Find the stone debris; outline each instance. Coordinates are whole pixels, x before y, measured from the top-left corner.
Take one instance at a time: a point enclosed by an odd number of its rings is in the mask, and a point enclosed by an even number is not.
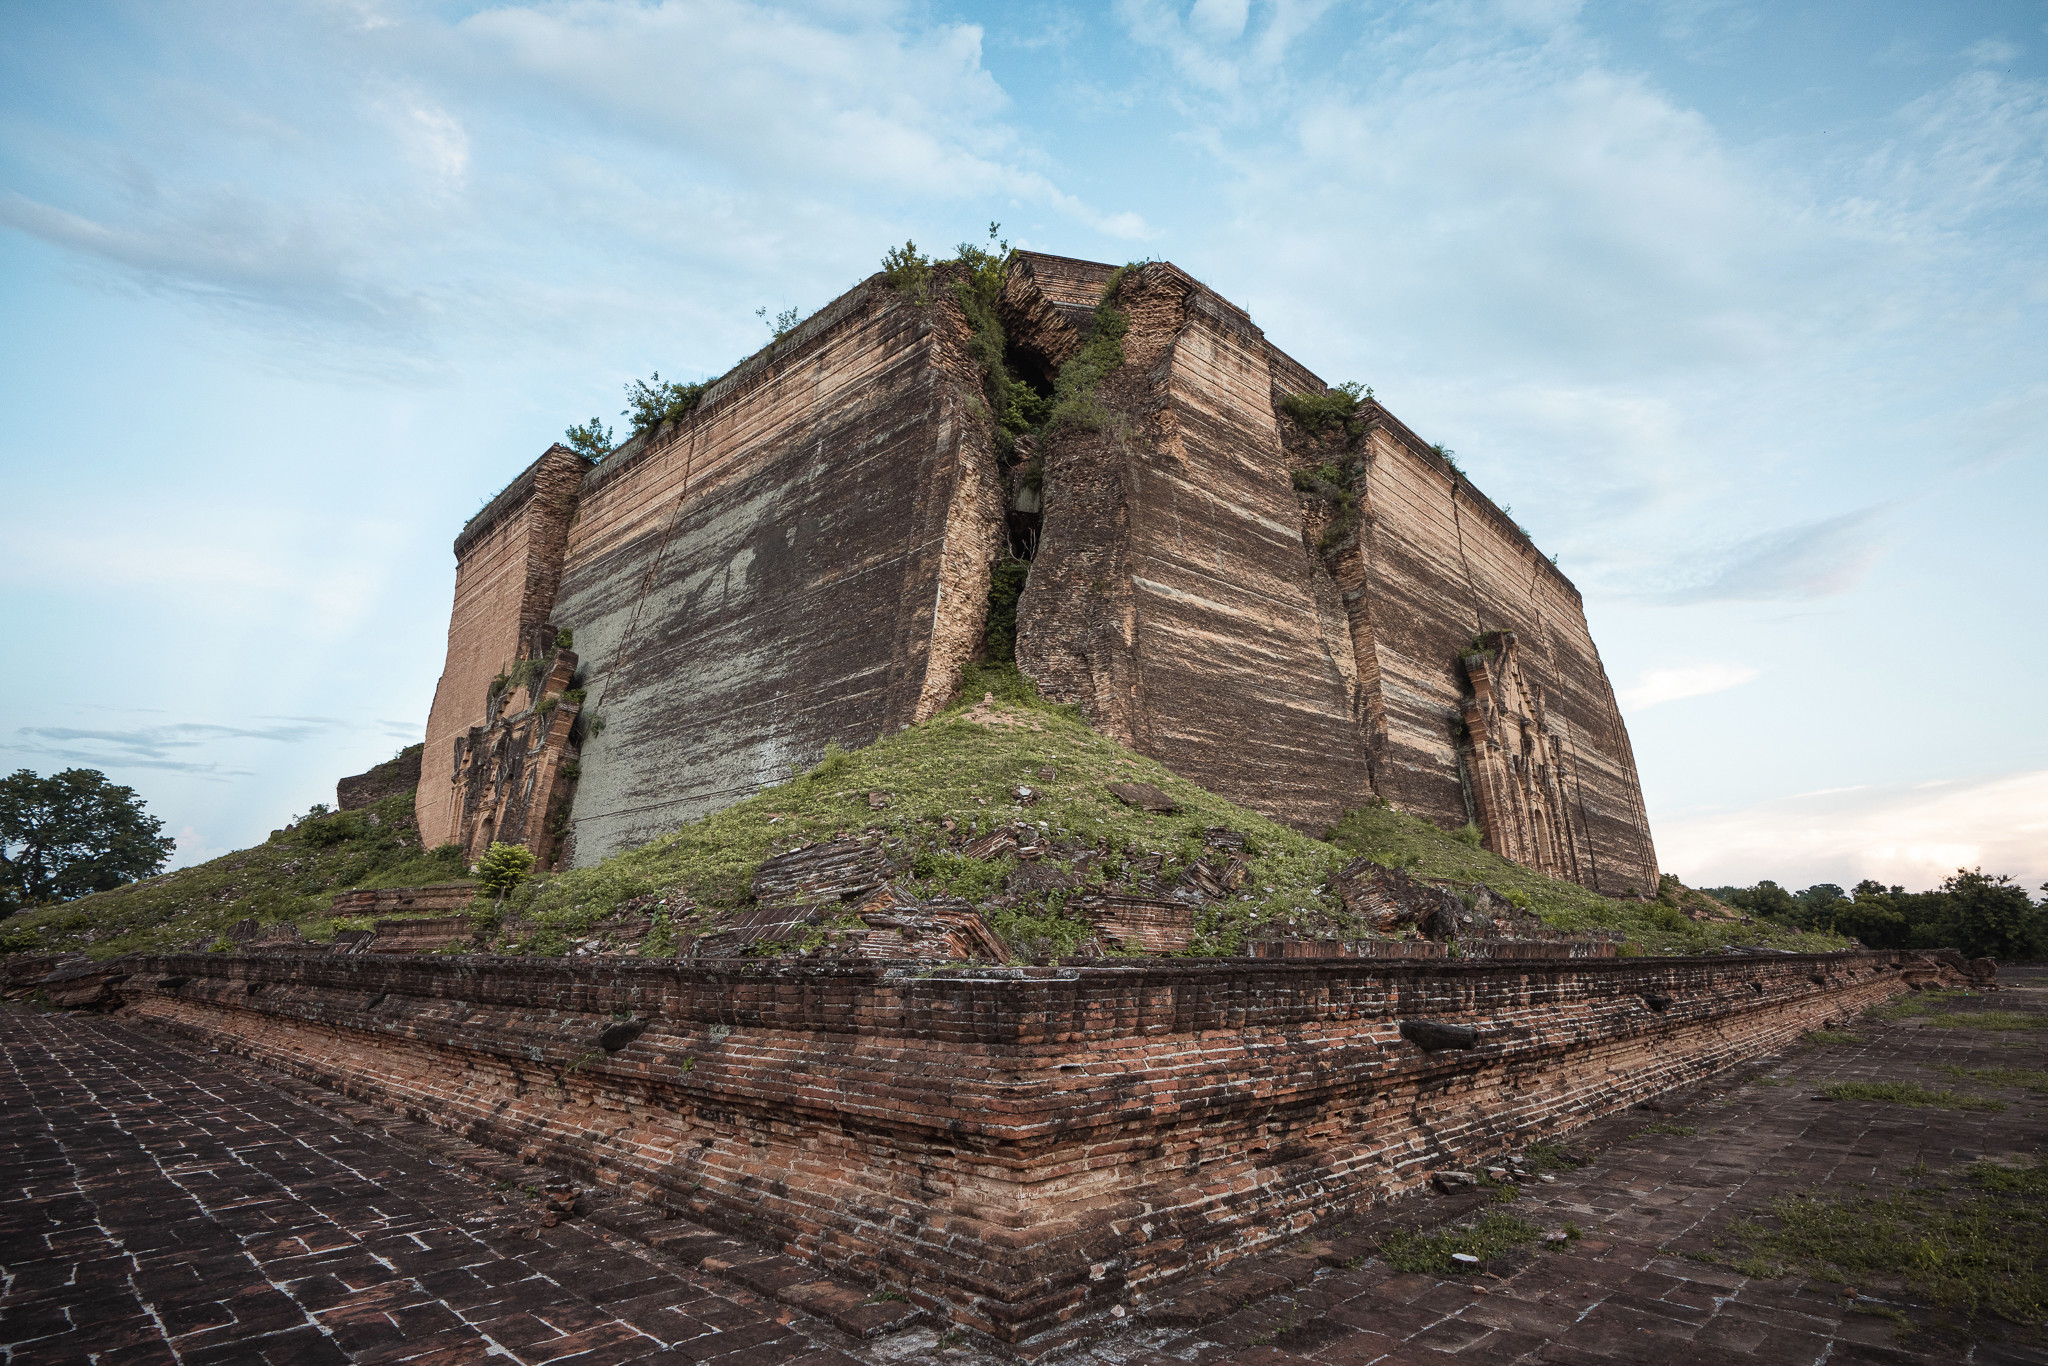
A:
[[[843,837],[832,841],[809,844],[764,860],[753,877],[751,890],[756,901],[763,904],[819,904],[862,896],[897,874],[898,870],[878,840],[856,837]]]
[[[1068,899],[1068,907],[1085,915],[1097,932],[1122,948],[1161,954],[1180,952],[1193,941],[1193,909],[1183,902],[1109,893],[1092,893]]]
[[[1176,814],[1180,809],[1178,803],[1158,788],[1152,784],[1124,782],[1108,784],[1107,789],[1111,794],[1126,804],[1150,813],[1165,814]]]

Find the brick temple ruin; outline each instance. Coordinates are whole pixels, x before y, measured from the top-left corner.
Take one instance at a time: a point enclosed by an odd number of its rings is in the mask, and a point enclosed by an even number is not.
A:
[[[985,648],[993,580],[1028,562],[1014,645],[1020,668],[1117,740],[1254,809],[1313,833],[1374,799],[1453,827],[1475,821],[1500,855],[1616,895],[1654,889],[1658,875],[1629,744],[1575,589],[1498,508],[1376,402],[1312,431],[1293,415],[1326,386],[1266,342],[1244,313],[1166,263],[1125,269],[1021,252],[1010,259],[1001,299],[1011,371],[1042,383],[1084,343],[1108,292],[1128,323],[1121,362],[1094,394],[1106,417],[1007,442],[993,426],[968,320],[946,287],[908,295],[877,275],[708,388],[696,410],[593,463],[555,446],[463,529],[447,657],[416,779],[424,843],[524,841],[554,865],[591,863],[784,779],[834,741],[850,748],[935,714]],[[115,1010],[132,1027],[402,1114],[487,1154],[504,1187],[530,1166],[610,1192],[724,1272],[742,1240],[778,1267],[756,1286],[790,1306],[862,1315],[897,1297],[945,1322],[1026,1346],[1159,1307],[1187,1284],[1360,1212],[1706,1078],[1909,989],[1991,982],[1995,965],[1942,953],[1728,951],[1682,958],[1625,957],[1603,939],[1545,937],[1483,888],[1434,888],[1364,860],[1331,879],[1373,939],[1247,942],[1242,957],[1159,957],[1187,944],[1148,920],[1122,936],[1145,955],[1015,963],[976,915],[917,905],[937,958],[901,951],[909,914],[868,915],[859,955],[758,957],[712,935],[685,956],[494,956],[460,913],[470,885],[353,891],[333,909],[379,920],[324,944],[250,920],[234,951],[0,962],[0,991],[58,1008]],[[786,914],[796,881],[831,875],[835,899],[894,896],[874,851],[851,837],[769,856],[753,874],[758,910]],[[1184,876],[1234,875],[1244,836],[1219,828]],[[411,779],[412,752],[343,785],[344,806]]]
[[[554,445],[462,529],[446,662],[430,715],[416,809],[426,843],[524,842],[552,866],[589,864],[783,780],[834,741],[851,749],[947,705],[983,644],[993,566],[1029,560],[1017,617],[1016,660],[1049,699],[1079,704],[1097,728],[1215,792],[1312,834],[1375,798],[1453,829],[1474,821],[1496,853],[1613,895],[1654,891],[1658,870],[1629,741],[1574,586],[1521,530],[1439,453],[1370,398],[1334,440],[1287,415],[1289,396],[1325,394],[1325,383],[1271,344],[1243,311],[1166,262],[1126,269],[1021,251],[1011,256],[999,306],[1012,370],[1042,390],[1089,336],[1107,287],[1128,323],[1122,364],[1099,387],[1106,423],[1056,427],[1022,459],[998,441],[966,317],[941,267],[918,298],[872,276],[711,385],[688,417],[637,435],[599,464]],[[1346,472],[1342,491],[1296,475],[1337,461]]]

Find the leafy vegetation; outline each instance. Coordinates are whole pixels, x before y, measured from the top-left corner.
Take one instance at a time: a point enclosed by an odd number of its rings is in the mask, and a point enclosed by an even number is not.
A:
[[[756,310],[756,316],[770,329],[774,341],[779,341],[796,327],[801,318],[800,310],[793,306],[776,314],[771,321],[766,305]]]
[[[1817,1192],[1780,1198],[1757,1216],[1732,1226],[1722,1242],[1727,1259],[1745,1274],[1767,1279],[1790,1270],[1827,1274],[1862,1286],[1873,1276],[1895,1277],[1932,1304],[1971,1316],[1993,1314],[2037,1333],[2048,1310],[2048,1169],[2036,1156],[2028,1165],[2011,1167],[1981,1160],[1967,1169],[1961,1184],[1936,1181],[1887,1196],[1839,1199]]]
[[[602,423],[600,419],[594,416],[586,423],[566,428],[565,440],[570,449],[594,461],[601,461],[608,455],[613,447],[612,431]]]
[[[2037,905],[2011,877],[1960,869],[1937,888],[1917,893],[1865,879],[1850,892],[1835,884],[1817,884],[1795,893],[1766,878],[1753,886],[1710,889],[1717,898],[1750,913],[1790,927],[1853,936],[1868,947],[1890,949],[1957,947],[1967,954],[2009,961],[2048,958],[2048,897]]]
[[[1363,424],[1356,414],[1361,403],[1374,397],[1372,388],[1356,382],[1345,382],[1320,394],[1286,395],[1279,403],[1283,412],[1311,434],[1322,435],[1339,429],[1353,437],[1363,434]]]
[[[534,854],[523,844],[493,842],[477,864],[477,876],[479,891],[486,896],[501,897],[509,893],[531,875],[535,862]]]
[[[998,664],[1014,664],[1017,607],[1028,576],[1030,562],[1018,559],[1005,559],[992,566],[988,613],[984,639],[989,660]]]
[[[646,381],[634,380],[625,387],[629,405],[621,414],[631,419],[633,435],[637,436],[657,429],[665,422],[680,420],[693,411],[701,401],[708,383],[691,384],[662,381],[657,370]]]
[[[175,849],[175,840],[163,834],[163,821],[148,815],[133,788],[110,783],[98,769],[71,768],[45,778],[26,768],[0,779],[0,917],[41,905],[63,902],[157,873]]]
[[[129,952],[163,951],[212,940],[246,917],[263,923],[294,922],[311,938],[325,939],[341,928],[369,928],[368,920],[333,918],[330,907],[336,893],[357,888],[427,885],[461,879],[466,871],[457,845],[422,851],[412,824],[413,796],[409,791],[357,810],[329,814],[322,807],[253,848],[69,902],[20,914],[0,925],[0,952],[45,952],[83,950],[98,958]]]
[[[1116,304],[1122,283],[1131,266],[1119,267],[1108,280],[1094,314],[1092,331],[1080,349],[1062,365],[1055,381],[1048,427],[1067,425],[1097,429],[1109,426],[1110,416],[1097,397],[1099,384],[1124,363],[1123,341],[1128,329],[1128,317]]]

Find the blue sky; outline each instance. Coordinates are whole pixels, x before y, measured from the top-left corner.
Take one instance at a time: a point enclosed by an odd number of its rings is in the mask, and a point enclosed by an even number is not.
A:
[[[2041,721],[2048,599],[2048,9],[2039,4],[1554,3],[969,5],[681,3],[0,4],[0,455],[7,483],[0,564],[16,642],[0,766],[98,766],[142,792],[192,861],[248,844],[421,732],[442,656],[455,529],[569,423],[618,413],[627,378],[716,375],[767,339],[754,310],[814,309],[868,273],[892,242],[948,247],[1000,220],[1013,243],[1095,259],[1171,258],[1247,308],[1278,343],[1330,380],[1364,380],[1413,428],[1446,444],[1576,580],[1629,719],[1663,865],[1692,882],[1932,881],[1962,863],[2048,880],[2048,726]]]

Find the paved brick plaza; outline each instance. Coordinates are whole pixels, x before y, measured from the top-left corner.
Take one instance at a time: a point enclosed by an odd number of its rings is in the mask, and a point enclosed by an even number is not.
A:
[[[576,1217],[544,1227],[532,1202],[499,1193],[440,1156],[291,1097],[257,1077],[112,1019],[0,1010],[0,1350],[9,1362],[630,1361],[809,1363],[1000,1360],[1002,1354],[916,1326],[870,1341]],[[1709,1251],[1714,1233],[1773,1196],[1818,1185],[1834,1193],[1879,1192],[1918,1162],[1937,1172],[1977,1159],[2039,1152],[2048,1129],[2042,1096],[1999,1090],[2009,1108],[1996,1115],[1812,1100],[1816,1082],[1892,1078],[1944,1085],[1936,1064],[2042,1068],[2042,1033],[1940,1029],[1908,1023],[1858,1026],[1867,1044],[1799,1050],[1768,1073],[1792,1085],[1732,1084],[1678,1112],[1615,1116],[1576,1139],[1597,1160],[1516,1203],[1521,1217],[1589,1230],[1572,1252],[1520,1255],[1469,1281],[1398,1274],[1376,1261],[1306,1273],[1303,1254],[1281,1254],[1178,1289],[1178,1300],[1048,1357],[1091,1363],[1283,1363],[1580,1362],[2048,1362],[2048,1351],[2014,1341],[1970,1343],[1935,1328],[1896,1342],[1894,1322],[1869,1310],[1897,1308],[1925,1326],[1940,1317],[1881,1288],[1752,1279],[1683,1255]],[[1996,1007],[2048,1013],[2048,973],[2008,970]],[[1219,1296],[1247,1307],[1199,1327],[1150,1326],[1199,1320]],[[1651,1121],[1696,1128],[1696,1135],[1639,1132]],[[1401,1207],[1427,1218],[1429,1199]]]

